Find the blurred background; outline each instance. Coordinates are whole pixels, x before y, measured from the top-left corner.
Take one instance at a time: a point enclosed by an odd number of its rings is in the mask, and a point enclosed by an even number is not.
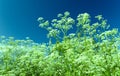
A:
[[[54,18],[56,18],[58,13],[65,13],[63,12],[68,11],[70,12],[72,17],[76,19],[76,16],[80,13],[84,13],[86,12],[90,14],[93,19],[94,17],[95,16],[101,14],[104,18],[108,20],[108,22],[111,26],[111,28],[119,28],[120,30],[120,0],[0,0],[0,36],[2,36],[3,35],[8,37],[11,36],[15,37],[15,39],[25,39],[25,37],[30,37],[30,39],[34,40],[34,41],[39,43],[43,42],[47,42],[48,40],[46,37],[46,35],[47,31],[43,29],[39,28],[39,22],[37,22],[38,17],[43,17],[48,20],[50,20]]]

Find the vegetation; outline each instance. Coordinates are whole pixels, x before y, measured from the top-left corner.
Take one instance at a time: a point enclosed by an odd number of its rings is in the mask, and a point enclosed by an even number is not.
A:
[[[118,30],[114,28],[110,30],[109,26],[111,25],[107,24],[107,20],[102,17],[102,15],[95,16],[96,20],[99,20],[96,22],[92,23],[90,17],[91,16],[87,13],[79,14],[76,19],[76,20],[71,17],[70,18],[70,13],[66,11],[64,14],[58,14],[58,18],[57,19],[53,19],[51,22],[41,17],[38,18],[39,23],[40,22],[39,26],[42,28],[46,29],[48,32],[47,37],[49,38],[49,42],[40,44],[36,43],[29,38],[27,36],[26,40],[16,40],[12,37],[6,38],[5,36],[1,36],[0,39],[0,76],[119,76],[120,74],[120,51],[119,53],[120,47],[120,38]],[[70,33],[71,28],[72,29],[76,31],[74,33]],[[55,43],[53,43],[53,39],[55,39]]]

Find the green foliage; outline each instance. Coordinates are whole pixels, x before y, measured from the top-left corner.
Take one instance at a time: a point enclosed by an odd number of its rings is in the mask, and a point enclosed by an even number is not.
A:
[[[1,36],[0,39],[0,76],[119,76],[120,74],[120,38],[118,30],[114,28],[110,30],[109,27],[111,25],[107,24],[107,21],[102,16],[102,15],[95,16],[95,17],[98,21],[99,22],[91,23],[90,15],[87,13],[79,14],[76,19],[76,20],[71,17],[69,12],[65,12],[64,14],[58,14],[58,18],[56,19],[51,20],[51,22],[48,21],[41,17],[37,20],[41,23],[38,25],[42,28],[46,29],[48,32],[47,37],[50,39],[49,44],[47,43],[38,44],[33,41],[28,37],[24,40],[16,40],[12,37],[6,38],[5,36]],[[75,32],[73,33],[69,33],[69,30],[75,28],[73,27],[77,28]],[[51,38],[55,38],[56,42],[55,44],[51,43]]]

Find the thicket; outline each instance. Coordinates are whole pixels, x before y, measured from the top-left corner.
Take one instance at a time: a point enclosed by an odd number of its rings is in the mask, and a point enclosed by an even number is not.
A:
[[[106,22],[108,21],[101,16],[103,15],[94,16],[97,21],[97,22],[92,23],[90,17],[91,16],[87,13],[79,14],[75,20],[71,16],[70,18],[70,13],[66,11],[66,12],[62,14],[58,14],[58,18],[54,19],[50,21],[43,19],[45,18],[39,17],[38,20],[40,22],[39,26],[42,28],[46,29],[48,32],[47,37],[49,38],[49,42],[40,44],[36,43],[27,37],[26,40],[16,40],[12,37],[6,38],[3,36],[0,37],[0,76],[119,76],[120,74],[120,43],[120,38],[119,34],[118,29],[114,28],[110,30],[110,25]],[[71,33],[69,31],[76,27],[75,32]],[[55,39],[55,43],[53,43],[53,39]]]

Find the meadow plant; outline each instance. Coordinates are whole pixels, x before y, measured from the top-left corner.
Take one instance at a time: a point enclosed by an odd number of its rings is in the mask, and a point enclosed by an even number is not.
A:
[[[46,29],[48,32],[47,36],[49,39],[49,44],[45,43],[36,43],[28,37],[27,36],[25,40],[15,40],[13,36],[8,38],[4,36],[0,36],[0,76],[119,76],[120,74],[120,43],[120,38],[119,34],[118,29],[114,28],[110,30],[110,26],[107,22],[107,20],[102,17],[102,15],[95,16],[95,17],[98,21],[93,23],[91,20],[91,16],[87,13],[79,14],[76,19],[70,17],[70,14],[67,10],[65,13],[56,15],[59,17],[50,21],[46,20],[42,17],[39,17],[38,20],[40,22],[39,26],[42,28]],[[76,31],[72,33],[68,32],[72,29]],[[55,39],[56,43],[53,43],[52,39]]]

